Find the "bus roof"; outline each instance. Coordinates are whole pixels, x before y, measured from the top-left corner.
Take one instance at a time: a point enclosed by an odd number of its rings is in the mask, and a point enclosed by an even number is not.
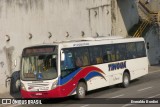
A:
[[[89,46],[98,45],[109,44],[120,43],[133,42],[140,41],[144,41],[144,39],[142,38],[125,38],[121,36],[110,36],[106,37],[91,37],[81,38],[69,40],[62,41],[58,41],[51,43],[45,43],[32,46],[26,48],[34,47],[45,46],[59,45],[63,45],[61,46],[65,48],[70,47],[76,47]]]
[[[144,41],[144,39],[142,38],[130,38],[116,37],[103,37],[105,38],[101,37],[102,38],[93,38],[93,40],[80,40],[70,41],[64,42],[60,42],[58,43],[64,45],[62,47],[66,48],[69,47],[76,47],[91,46],[96,45],[111,44],[122,43],[133,42],[140,41]]]

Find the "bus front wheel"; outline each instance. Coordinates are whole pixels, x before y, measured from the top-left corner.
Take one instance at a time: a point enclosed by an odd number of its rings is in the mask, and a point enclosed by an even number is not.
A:
[[[122,87],[127,88],[129,85],[130,81],[130,77],[128,73],[126,71],[123,75],[123,78]]]
[[[85,98],[86,92],[86,84],[83,82],[79,82],[79,83],[76,90],[76,98],[78,99]]]

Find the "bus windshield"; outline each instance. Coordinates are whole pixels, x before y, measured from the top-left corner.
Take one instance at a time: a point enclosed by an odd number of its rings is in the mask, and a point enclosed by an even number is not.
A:
[[[56,78],[58,76],[57,69],[57,54],[54,53],[50,54],[52,53],[48,54],[50,53],[44,54],[39,54],[38,56],[37,52],[35,55],[28,55],[22,56],[21,74],[21,79],[24,80],[50,80]]]

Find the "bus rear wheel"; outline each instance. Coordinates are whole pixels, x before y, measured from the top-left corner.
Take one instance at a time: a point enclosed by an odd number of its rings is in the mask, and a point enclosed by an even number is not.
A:
[[[86,92],[86,84],[83,82],[79,82],[79,83],[76,90],[76,98],[79,99],[85,98]]]
[[[128,73],[126,71],[123,75],[122,87],[127,88],[129,85],[130,81],[130,77]]]

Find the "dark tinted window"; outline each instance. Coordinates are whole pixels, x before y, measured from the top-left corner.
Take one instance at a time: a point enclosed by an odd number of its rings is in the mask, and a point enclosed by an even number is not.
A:
[[[93,47],[89,47],[90,57],[91,64],[99,64],[103,63],[102,54],[102,47],[100,46],[95,46]]]
[[[128,43],[126,44],[127,54],[127,59],[133,59],[137,57],[136,47],[136,43]]]
[[[138,42],[136,43],[137,53],[137,57],[145,57],[146,56],[146,52],[144,42]]]
[[[79,67],[86,66],[90,65],[89,55],[88,48],[84,47],[85,48],[78,48],[74,49],[75,61],[76,67]]]
[[[103,47],[103,61],[104,63],[108,62],[112,62],[116,60],[115,49],[114,45],[106,45],[104,46]]]
[[[118,61],[127,59],[126,58],[126,45],[124,44],[116,44],[115,48],[116,46],[115,52],[116,50],[115,54],[116,52],[116,60]]]

